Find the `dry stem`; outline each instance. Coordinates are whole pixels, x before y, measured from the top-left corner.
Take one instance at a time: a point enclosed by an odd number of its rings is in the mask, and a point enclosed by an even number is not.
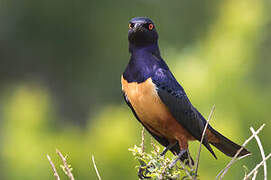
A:
[[[216,179],[220,178],[218,179],[221,180],[227,172],[232,165],[234,163],[238,160],[243,158],[244,157],[238,158],[237,157],[247,144],[249,142],[254,138],[256,134],[257,134],[262,130],[265,125],[264,123],[257,131],[244,142],[241,148],[237,151],[235,155],[223,170],[222,169],[216,177]]]
[[[74,180],[73,174],[71,172],[71,168],[70,170],[68,163],[67,165],[67,160],[66,159],[58,149],[56,149],[56,152],[60,157],[62,159],[65,170],[65,171],[67,175],[70,179],[70,180]]]
[[[253,174],[252,180],[256,180],[256,178],[258,171],[255,171]]]
[[[60,178],[58,174],[54,164],[51,159],[49,155],[47,155],[47,157],[51,166],[54,173],[54,175],[56,178],[56,180],[60,180]]]
[[[265,161],[266,163],[266,159],[267,160],[271,157],[271,153],[262,160],[264,161],[262,161],[257,165],[256,166],[249,174],[245,176],[244,180],[248,179],[254,172],[258,170],[258,168],[264,164]]]
[[[143,153],[145,149],[144,145],[145,137],[145,129],[146,128],[142,127],[142,131],[141,136],[142,136],[141,149]]]
[[[101,180],[101,178],[97,168],[95,162],[94,156],[92,154],[92,160],[96,173],[99,180]]]
[[[194,179],[196,179],[197,175],[197,174],[199,163],[201,148],[202,144],[205,134],[207,128],[212,115],[215,108],[215,105],[213,105],[213,106],[210,113],[207,121],[203,132],[202,135],[200,143],[197,157],[196,166]]]
[[[263,161],[265,159],[265,155],[264,152],[263,147],[259,138],[255,133],[255,131],[252,126],[250,129],[253,134],[255,134],[255,138],[258,144],[261,154]],[[267,167],[266,162],[265,160],[263,164],[264,168],[264,180],[267,180]],[[256,170],[255,172],[257,172]]]

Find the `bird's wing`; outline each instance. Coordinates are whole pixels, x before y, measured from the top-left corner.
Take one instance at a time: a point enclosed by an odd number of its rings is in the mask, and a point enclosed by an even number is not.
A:
[[[206,120],[201,118],[198,113],[189,100],[183,88],[179,84],[169,70],[165,69],[158,69],[152,78],[153,83],[155,84],[158,95],[161,100],[167,107],[175,119],[179,123],[195,138],[200,141],[206,122]],[[203,143],[210,152],[215,156],[213,151],[208,143],[207,137],[204,137]]]

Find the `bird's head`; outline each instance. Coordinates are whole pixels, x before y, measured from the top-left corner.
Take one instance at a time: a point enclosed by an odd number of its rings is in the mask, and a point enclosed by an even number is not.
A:
[[[136,46],[145,46],[151,44],[156,43],[158,39],[158,34],[156,30],[155,26],[151,19],[143,17],[135,17],[129,21],[129,28],[128,35],[128,39],[130,43]]]

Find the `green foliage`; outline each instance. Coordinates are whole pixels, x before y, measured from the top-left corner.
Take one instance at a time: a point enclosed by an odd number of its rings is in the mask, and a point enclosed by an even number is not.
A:
[[[176,180],[180,179],[185,180],[185,179],[190,180],[195,180],[199,177],[198,173],[198,169],[201,146],[199,146],[199,153],[197,156],[197,161],[195,165],[192,165],[191,162],[180,162],[181,168],[176,164],[172,167],[171,163],[176,161],[173,159],[165,158],[165,156],[161,156],[160,148],[152,142],[153,150],[149,153],[147,153],[143,150],[145,149],[144,144],[145,139],[144,134],[144,128],[142,131],[142,142],[140,147],[136,146],[128,149],[133,153],[133,155],[139,162],[140,166],[137,166],[138,171],[138,175],[140,179],[146,179],[150,178],[156,180]],[[215,179],[219,179],[220,180],[224,179],[225,175],[233,165],[235,163],[239,160],[244,158],[248,156],[237,157],[244,147],[255,138],[257,142],[262,159],[251,171],[247,166],[243,165],[244,173],[244,180],[252,179],[256,179],[259,170],[262,165],[264,168],[264,179],[267,180],[267,161],[271,156],[271,152],[265,155],[263,147],[261,142],[258,136],[258,134],[263,128],[266,125],[264,124],[256,131],[251,127],[250,129],[253,134],[242,144],[242,148],[238,151],[236,153],[232,158],[230,162],[218,173]],[[207,123],[205,127],[209,124]]]
[[[177,165],[173,168],[169,168],[170,163],[174,160],[174,156],[173,158],[167,158],[164,156],[160,156],[160,147],[153,143],[152,145],[153,149],[150,153],[148,153],[144,152],[142,147],[143,146],[139,147],[135,145],[133,148],[128,148],[130,149],[128,150],[132,152],[134,157],[138,160],[140,164],[137,168],[140,173],[146,177],[151,178],[155,180],[171,180],[184,179],[188,179],[188,175],[185,173],[188,172],[190,176],[191,177],[192,177],[194,173],[193,169],[186,166],[184,170],[184,168]]]

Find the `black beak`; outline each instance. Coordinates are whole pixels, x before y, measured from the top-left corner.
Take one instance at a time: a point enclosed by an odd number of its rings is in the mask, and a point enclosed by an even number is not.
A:
[[[142,24],[136,23],[133,28],[133,31],[136,32],[143,32],[144,30],[144,26],[143,28]]]

